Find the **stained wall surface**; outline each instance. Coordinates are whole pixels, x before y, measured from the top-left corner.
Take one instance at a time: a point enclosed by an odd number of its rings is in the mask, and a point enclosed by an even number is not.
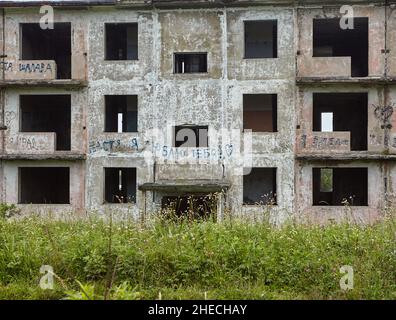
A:
[[[214,188],[226,185],[218,203],[218,219],[228,215],[249,220],[266,218],[267,214],[278,224],[290,218],[321,223],[348,217],[347,208],[332,206],[313,206],[312,167],[368,167],[368,206],[351,208],[357,221],[368,222],[381,218],[383,210],[395,203],[396,173],[396,128],[394,70],[394,8],[360,3],[353,7],[356,16],[369,18],[369,43],[368,78],[351,78],[351,57],[312,57],[313,18],[340,18],[339,7],[326,5],[322,8],[287,1],[282,5],[267,5],[264,0],[260,6],[182,7],[151,7],[139,2],[134,8],[125,2],[122,10],[116,6],[55,9],[55,22],[70,22],[72,27],[72,66],[71,79],[55,79],[54,61],[24,61],[20,59],[20,23],[39,22],[38,8],[6,8],[0,18],[0,50],[4,43],[0,104],[3,127],[1,131],[0,189],[2,202],[18,203],[18,166],[70,166],[70,205],[18,205],[26,214],[31,210],[63,213],[84,211],[104,214],[110,210],[125,216],[139,219],[159,213],[162,197],[195,192],[203,186]],[[350,132],[314,132],[313,127],[313,94],[318,93],[359,93],[367,93],[367,151],[351,151]],[[20,94],[66,94],[71,96],[71,151],[56,151],[54,132],[20,132]],[[243,130],[243,94],[277,94],[277,132],[251,132]],[[245,59],[244,22],[257,20],[277,20],[277,58]],[[277,168],[276,185],[277,205],[243,205],[243,173],[248,173],[251,167]],[[138,60],[105,60],[105,23],[138,23]],[[105,132],[105,95],[137,95],[137,132]],[[136,201],[128,204],[109,204],[104,201],[104,168],[137,168]],[[173,127],[179,125],[209,126],[209,144],[207,148],[174,148]],[[174,53],[207,53],[207,73],[174,74]]]

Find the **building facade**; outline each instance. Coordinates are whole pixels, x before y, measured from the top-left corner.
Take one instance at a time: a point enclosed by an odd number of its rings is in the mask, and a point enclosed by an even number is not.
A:
[[[169,206],[182,215],[190,208],[199,216],[212,212],[219,221],[227,216],[257,220],[268,214],[274,222],[281,223],[289,218],[320,223],[348,218],[367,223],[382,218],[396,203],[396,5],[388,1],[349,1],[349,6],[341,8],[348,1],[292,0],[179,1],[173,0],[107,0],[103,1],[53,1],[54,15],[53,29],[39,24],[50,11],[40,11],[41,6],[49,2],[1,1],[0,30],[1,69],[0,92],[0,202],[16,204],[24,215],[32,212],[81,215],[87,212],[105,213],[109,211],[138,219],[159,213]]]

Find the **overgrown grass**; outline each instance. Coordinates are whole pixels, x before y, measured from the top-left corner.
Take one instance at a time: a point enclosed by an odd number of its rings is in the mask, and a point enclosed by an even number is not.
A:
[[[348,224],[319,227],[288,224],[281,228],[275,228],[265,223],[255,225],[235,222],[217,224],[212,222],[182,222],[176,223],[160,221],[144,227],[130,222],[117,222],[112,225],[102,220],[91,219],[65,222],[44,220],[36,218],[26,218],[21,220],[10,220],[0,219],[0,299],[88,299],[156,299],[160,296],[165,299],[396,299],[396,273],[395,218],[370,226],[360,226]],[[41,290],[38,284],[42,275],[39,271],[42,265],[52,265],[56,274],[54,290]],[[354,270],[354,289],[347,291],[341,290],[339,282],[343,275],[339,270],[342,265],[351,265]]]

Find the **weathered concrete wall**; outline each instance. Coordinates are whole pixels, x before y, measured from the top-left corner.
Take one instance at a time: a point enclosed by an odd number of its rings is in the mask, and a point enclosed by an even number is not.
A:
[[[281,8],[249,9],[250,10],[230,9],[227,10],[227,36],[228,40],[227,47],[227,55],[228,75],[229,79],[242,80],[264,80],[283,79],[294,80],[295,74],[295,66],[294,31],[294,10],[286,7]],[[278,20],[278,58],[272,59],[244,59],[244,21],[253,21],[256,20]]]
[[[387,13],[387,32],[386,34],[387,48],[390,52],[387,54],[386,65],[386,72],[389,77],[396,77],[396,51],[392,48],[396,48],[396,33],[393,31],[396,30],[396,5],[394,4],[388,8]]]
[[[212,9],[176,11],[170,10],[159,10],[153,13],[132,11],[106,12],[106,21],[126,21],[139,23],[139,40],[139,61],[103,61],[103,12],[90,12],[91,23],[89,39],[90,84],[88,117],[89,129],[89,155],[87,177],[88,188],[87,195],[87,204],[90,209],[103,210],[114,205],[103,205],[103,168],[108,165],[122,167],[138,167],[138,184],[154,181],[154,170],[156,170],[156,181],[195,181],[203,178],[215,180],[223,175],[222,164],[225,164],[225,180],[231,182],[232,187],[227,198],[227,208],[235,214],[239,213],[242,205],[242,176],[237,174],[235,168],[244,166],[230,160],[234,151],[241,144],[243,93],[278,93],[278,133],[258,133],[253,135],[253,151],[255,159],[252,165],[279,167],[279,210],[292,211],[294,184],[283,184],[283,180],[293,181],[294,156],[293,152],[294,136],[293,124],[294,118],[294,86],[293,29],[292,10],[258,9],[253,11],[245,9],[220,10]],[[274,16],[279,19],[279,59],[243,60],[243,20],[248,19],[267,19]],[[138,94],[138,133],[104,133],[104,98],[105,94]],[[172,126],[182,124],[208,125],[210,130],[233,129],[240,133],[234,139],[220,135],[216,137],[210,136],[208,150],[177,148],[172,147]],[[208,72],[203,74],[173,74],[173,56],[174,52],[208,52]],[[117,205],[137,213],[136,206],[140,209],[140,213],[157,210],[161,197],[155,197],[157,203],[141,203],[146,199],[152,199],[151,193],[145,197],[138,190],[137,205]],[[153,151],[157,166],[144,160],[145,151]],[[208,163],[213,170],[200,170],[204,164],[181,165],[187,159],[197,163]],[[228,162],[219,161],[214,164],[209,160],[218,160],[218,148],[222,149],[225,157],[229,156]],[[153,139],[150,129],[160,130],[163,140]],[[246,213],[258,211],[254,208],[246,207]],[[264,70],[268,75],[263,77]]]
[[[137,186],[150,182],[175,182],[195,183],[202,180],[227,181],[231,186],[224,198],[224,212],[250,219],[263,219],[269,211],[271,220],[280,223],[290,217],[322,223],[348,215],[342,207],[312,207],[312,166],[361,166],[369,168],[369,206],[351,208],[358,221],[372,221],[378,218],[386,200],[393,204],[396,197],[396,166],[391,162],[367,161],[342,163],[338,161],[307,162],[295,160],[296,155],[313,153],[319,156],[339,156],[350,154],[350,137],[348,132],[312,133],[312,92],[368,92],[368,152],[379,155],[396,152],[396,112],[390,113],[389,108],[396,100],[394,85],[359,83],[318,84],[296,87],[296,77],[315,77],[350,76],[350,58],[312,58],[312,18],[317,17],[340,17],[339,8],[324,9],[274,5],[270,6],[187,9],[138,9],[90,8],[86,10],[56,10],[56,22],[72,22],[72,79],[88,80],[88,87],[81,89],[41,88],[7,88],[5,96],[5,121],[8,128],[5,132],[5,151],[14,155],[26,153],[60,154],[53,150],[51,134],[32,134],[31,138],[43,142],[37,150],[27,150],[26,134],[19,133],[19,94],[72,94],[72,120],[71,153],[87,153],[87,162],[45,161],[3,161],[4,178],[0,167],[0,178],[4,185],[2,201],[17,202],[17,166],[22,165],[71,165],[71,206],[21,206],[24,212],[53,210],[59,212],[81,208],[100,213],[113,212],[138,219],[150,214],[157,213],[165,192],[137,191],[136,204],[104,204],[104,168],[111,167],[137,168]],[[393,76],[396,63],[391,49],[387,61],[381,50],[385,48],[384,6],[355,6],[355,16],[370,17],[369,77]],[[243,94],[277,94],[278,133],[243,133]],[[273,59],[244,59],[244,20],[278,19],[278,57]],[[242,167],[277,167],[277,206],[243,206],[243,184]],[[139,60],[109,61],[104,60],[105,43],[104,23],[138,23]],[[104,132],[105,95],[138,95],[138,132],[122,133]],[[207,125],[210,130],[229,130],[209,137],[209,148],[172,148],[172,127],[181,124]],[[19,60],[19,23],[39,21],[38,9],[25,9],[6,10],[6,60],[15,61]],[[173,69],[174,52],[208,52],[208,72],[200,74],[174,74]],[[252,140],[251,159],[238,159],[239,148],[249,149],[249,136]],[[389,18],[387,38],[388,47],[394,46],[393,21]],[[340,145],[318,144],[324,138],[343,141]],[[387,199],[385,199],[384,178],[387,179]],[[390,114],[384,123],[383,113]],[[305,147],[300,143],[305,134]]]

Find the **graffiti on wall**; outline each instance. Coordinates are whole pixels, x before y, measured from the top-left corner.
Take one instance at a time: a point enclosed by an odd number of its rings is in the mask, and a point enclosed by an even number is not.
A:
[[[335,137],[326,137],[315,135],[312,136],[312,139],[308,139],[308,137],[306,134],[302,134],[300,140],[300,144],[301,148],[327,149],[332,148],[344,147],[348,147],[349,145],[349,140]],[[307,141],[310,140],[312,141]]]
[[[384,137],[383,142],[385,147],[389,147],[390,143],[390,138],[388,130],[392,128],[391,119],[392,116],[394,111],[394,105],[393,103],[389,105],[372,105],[374,109],[374,115],[379,121],[381,125],[381,129],[385,129]]]
[[[394,111],[394,104],[390,104],[392,105],[372,105],[374,109],[374,114],[376,118],[380,121],[382,125],[386,126],[386,125],[390,124],[390,119]]]
[[[41,149],[41,148],[35,138],[36,137],[22,136],[18,136],[16,137],[10,137],[9,140],[9,144],[14,145],[20,150],[35,151],[37,151]]]
[[[199,160],[208,160],[217,161],[232,158],[234,151],[234,144],[219,145],[215,148],[178,148],[167,145],[162,145],[157,143],[152,146],[152,152],[155,157],[164,159],[165,160],[179,160],[183,159],[188,158]]]
[[[113,139],[101,140],[91,141],[89,144],[89,152],[90,154],[95,153],[102,151],[112,153],[112,152],[133,151],[139,151],[139,146],[138,139],[136,138],[132,138],[126,143],[123,142],[119,139]]]
[[[17,62],[15,67],[13,62],[0,62],[0,65],[2,69],[6,72],[10,72],[31,73],[45,73],[49,72],[51,73],[53,72],[53,68],[51,64],[46,62],[41,62],[33,63],[35,62],[26,63],[22,62],[18,63]]]
[[[16,112],[12,111],[6,111],[4,115],[5,117],[5,125],[8,127],[11,123],[13,121],[17,118],[17,116]]]

